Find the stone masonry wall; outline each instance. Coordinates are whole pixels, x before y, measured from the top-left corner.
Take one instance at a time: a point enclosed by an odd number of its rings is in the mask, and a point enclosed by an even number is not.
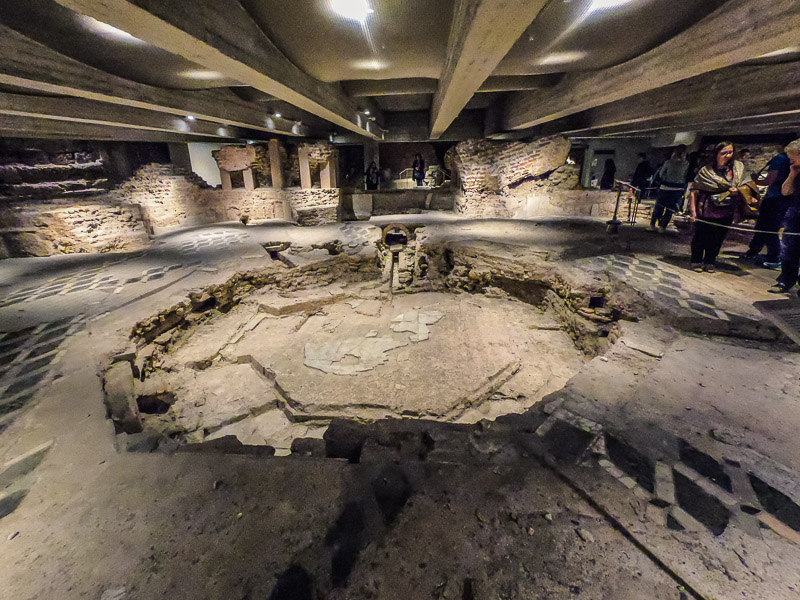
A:
[[[27,203],[4,207],[0,212],[0,221],[5,225],[0,237],[0,258],[35,256],[72,253],[101,253],[120,250],[133,251],[147,247],[150,241],[137,206],[112,203],[107,196],[76,205],[70,202]]]
[[[579,167],[566,164],[570,148],[570,142],[561,136],[540,139],[530,143],[516,142],[496,142],[485,140],[467,140],[459,143],[447,153],[445,162],[448,167],[457,171],[462,191],[456,202],[455,210],[465,215],[477,217],[513,217],[528,210],[528,199],[532,194],[541,195],[555,189],[564,190],[579,187]]]
[[[325,189],[308,189],[292,188],[285,191],[293,218],[302,226],[318,225],[337,222],[338,218],[341,194],[341,190],[337,188]]]
[[[43,200],[68,197],[77,198],[101,195],[107,191],[111,185],[99,152],[88,143],[35,140],[25,142],[19,141],[15,143],[7,142],[0,144],[0,201]]]
[[[296,220],[302,224],[307,224],[304,220],[335,222],[339,203],[339,189],[310,189],[288,188],[280,191],[270,187],[261,187],[254,190],[235,189],[228,191],[209,187],[201,180],[192,174],[186,174],[170,165],[151,164],[146,166],[114,193],[118,200],[141,206],[142,215],[152,232],[157,233],[179,227],[224,221],[239,220],[256,221],[274,219]],[[313,213],[325,216],[309,217]]]

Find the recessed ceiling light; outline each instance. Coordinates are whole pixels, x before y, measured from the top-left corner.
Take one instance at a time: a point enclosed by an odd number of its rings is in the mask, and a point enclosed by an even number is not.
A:
[[[800,52],[800,46],[793,46],[789,47],[764,54],[759,56],[758,58],[768,58],[791,54]]]
[[[140,39],[135,37],[127,32],[110,25],[97,20],[89,16],[81,15],[77,18],[85,28],[104,38],[117,41],[140,44],[145,43]]]
[[[330,0],[331,7],[334,12],[344,18],[361,22],[365,21],[368,16],[374,12],[370,7],[367,0]]]
[[[370,114],[370,110],[368,109],[366,109],[363,111],[365,115],[369,116]]]
[[[566,64],[579,61],[583,59],[587,56],[587,53],[583,51],[568,51],[564,52],[555,52],[548,55],[538,61],[538,64],[543,66],[552,65],[557,65]]]
[[[279,112],[275,112],[274,115],[274,117],[280,119],[282,116],[283,115]]]
[[[350,66],[355,69],[373,71],[383,70],[387,68],[388,64],[383,61],[375,59],[361,59],[350,62]]]
[[[191,79],[202,80],[212,80],[221,79],[224,77],[220,72],[197,69],[198,70],[186,70],[179,73],[180,76]]]
[[[592,0],[590,7],[590,12],[600,11],[603,10],[617,8],[634,2],[637,0]]]
[[[187,115],[186,118],[189,121],[194,121],[197,119],[192,115]]]

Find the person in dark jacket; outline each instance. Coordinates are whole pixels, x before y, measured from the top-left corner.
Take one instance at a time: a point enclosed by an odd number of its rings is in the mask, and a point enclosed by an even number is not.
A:
[[[608,157],[605,162],[603,175],[600,181],[600,189],[612,189],[614,186],[616,170],[616,166],[614,160]]]
[[[637,156],[641,159],[635,170],[631,181],[631,185],[643,191],[649,186],[650,180],[654,172],[654,170],[648,161],[646,153],[641,153]]]
[[[780,253],[781,247],[778,233],[790,204],[790,197],[783,195],[781,189],[790,172],[790,161],[788,155],[784,152],[773,157],[765,168],[767,175],[763,182],[768,188],[759,207],[759,213],[755,226],[756,232],[753,237],[748,250],[743,256],[744,259],[757,260],[763,247],[767,246],[767,254],[762,263],[763,267],[775,269],[780,268]]]
[[[365,175],[366,185],[366,190],[377,190],[381,178],[380,173],[375,162],[373,160],[370,164]]]
[[[789,207],[785,215],[783,223],[784,233],[781,240],[781,274],[778,278],[776,286],[768,291],[775,293],[784,293],[790,291],[798,281],[798,275],[800,271],[800,138],[787,145],[784,151],[789,160],[790,172],[781,187],[782,195],[789,198]]]
[[[412,176],[415,181],[417,186],[422,186],[424,181],[426,171],[425,166],[425,162],[420,153],[415,154],[415,159],[412,166],[413,172]]]

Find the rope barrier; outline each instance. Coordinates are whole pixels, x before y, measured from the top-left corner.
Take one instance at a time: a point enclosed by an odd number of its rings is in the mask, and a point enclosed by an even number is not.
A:
[[[800,236],[800,232],[771,231],[739,227],[732,225],[725,225],[706,220],[697,217],[694,222],[699,222],[732,230],[748,233],[759,233],[779,235]],[[664,209],[674,214],[678,214],[677,210],[666,207]],[[684,217],[691,222],[690,216],[683,214]]]

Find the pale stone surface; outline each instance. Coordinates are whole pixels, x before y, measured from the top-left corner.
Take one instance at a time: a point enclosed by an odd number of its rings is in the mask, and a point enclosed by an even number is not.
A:
[[[372,194],[353,194],[352,197],[353,210],[357,220],[369,220],[373,212],[373,198]]]
[[[181,383],[175,391],[176,399],[170,410],[177,420],[189,431],[200,429],[214,430],[256,414],[276,405],[277,400],[271,385],[261,378],[249,364],[234,364],[211,368],[197,372],[184,370]]]
[[[431,334],[428,326],[436,323],[444,317],[444,313],[435,310],[425,311],[412,310],[406,313],[401,314],[392,319],[392,330],[396,332],[409,332],[412,334],[409,339],[413,342],[417,342],[427,340]]]
[[[107,404],[110,416],[127,433],[135,433],[142,430],[141,419],[135,398],[134,389],[134,382],[131,369],[131,365],[127,362],[114,363],[106,372],[104,384]]]
[[[243,147],[231,146],[225,146],[213,154],[219,168],[230,172],[241,171],[250,168],[256,159],[256,155],[255,148],[251,145],[247,145]]]
[[[315,343],[307,343],[305,347],[305,365],[327,373],[342,375],[354,375],[360,372],[370,370],[379,365],[386,363],[389,359],[387,352],[396,348],[407,345],[407,342],[394,339],[390,337],[365,337],[365,339],[351,338],[338,341]]]

